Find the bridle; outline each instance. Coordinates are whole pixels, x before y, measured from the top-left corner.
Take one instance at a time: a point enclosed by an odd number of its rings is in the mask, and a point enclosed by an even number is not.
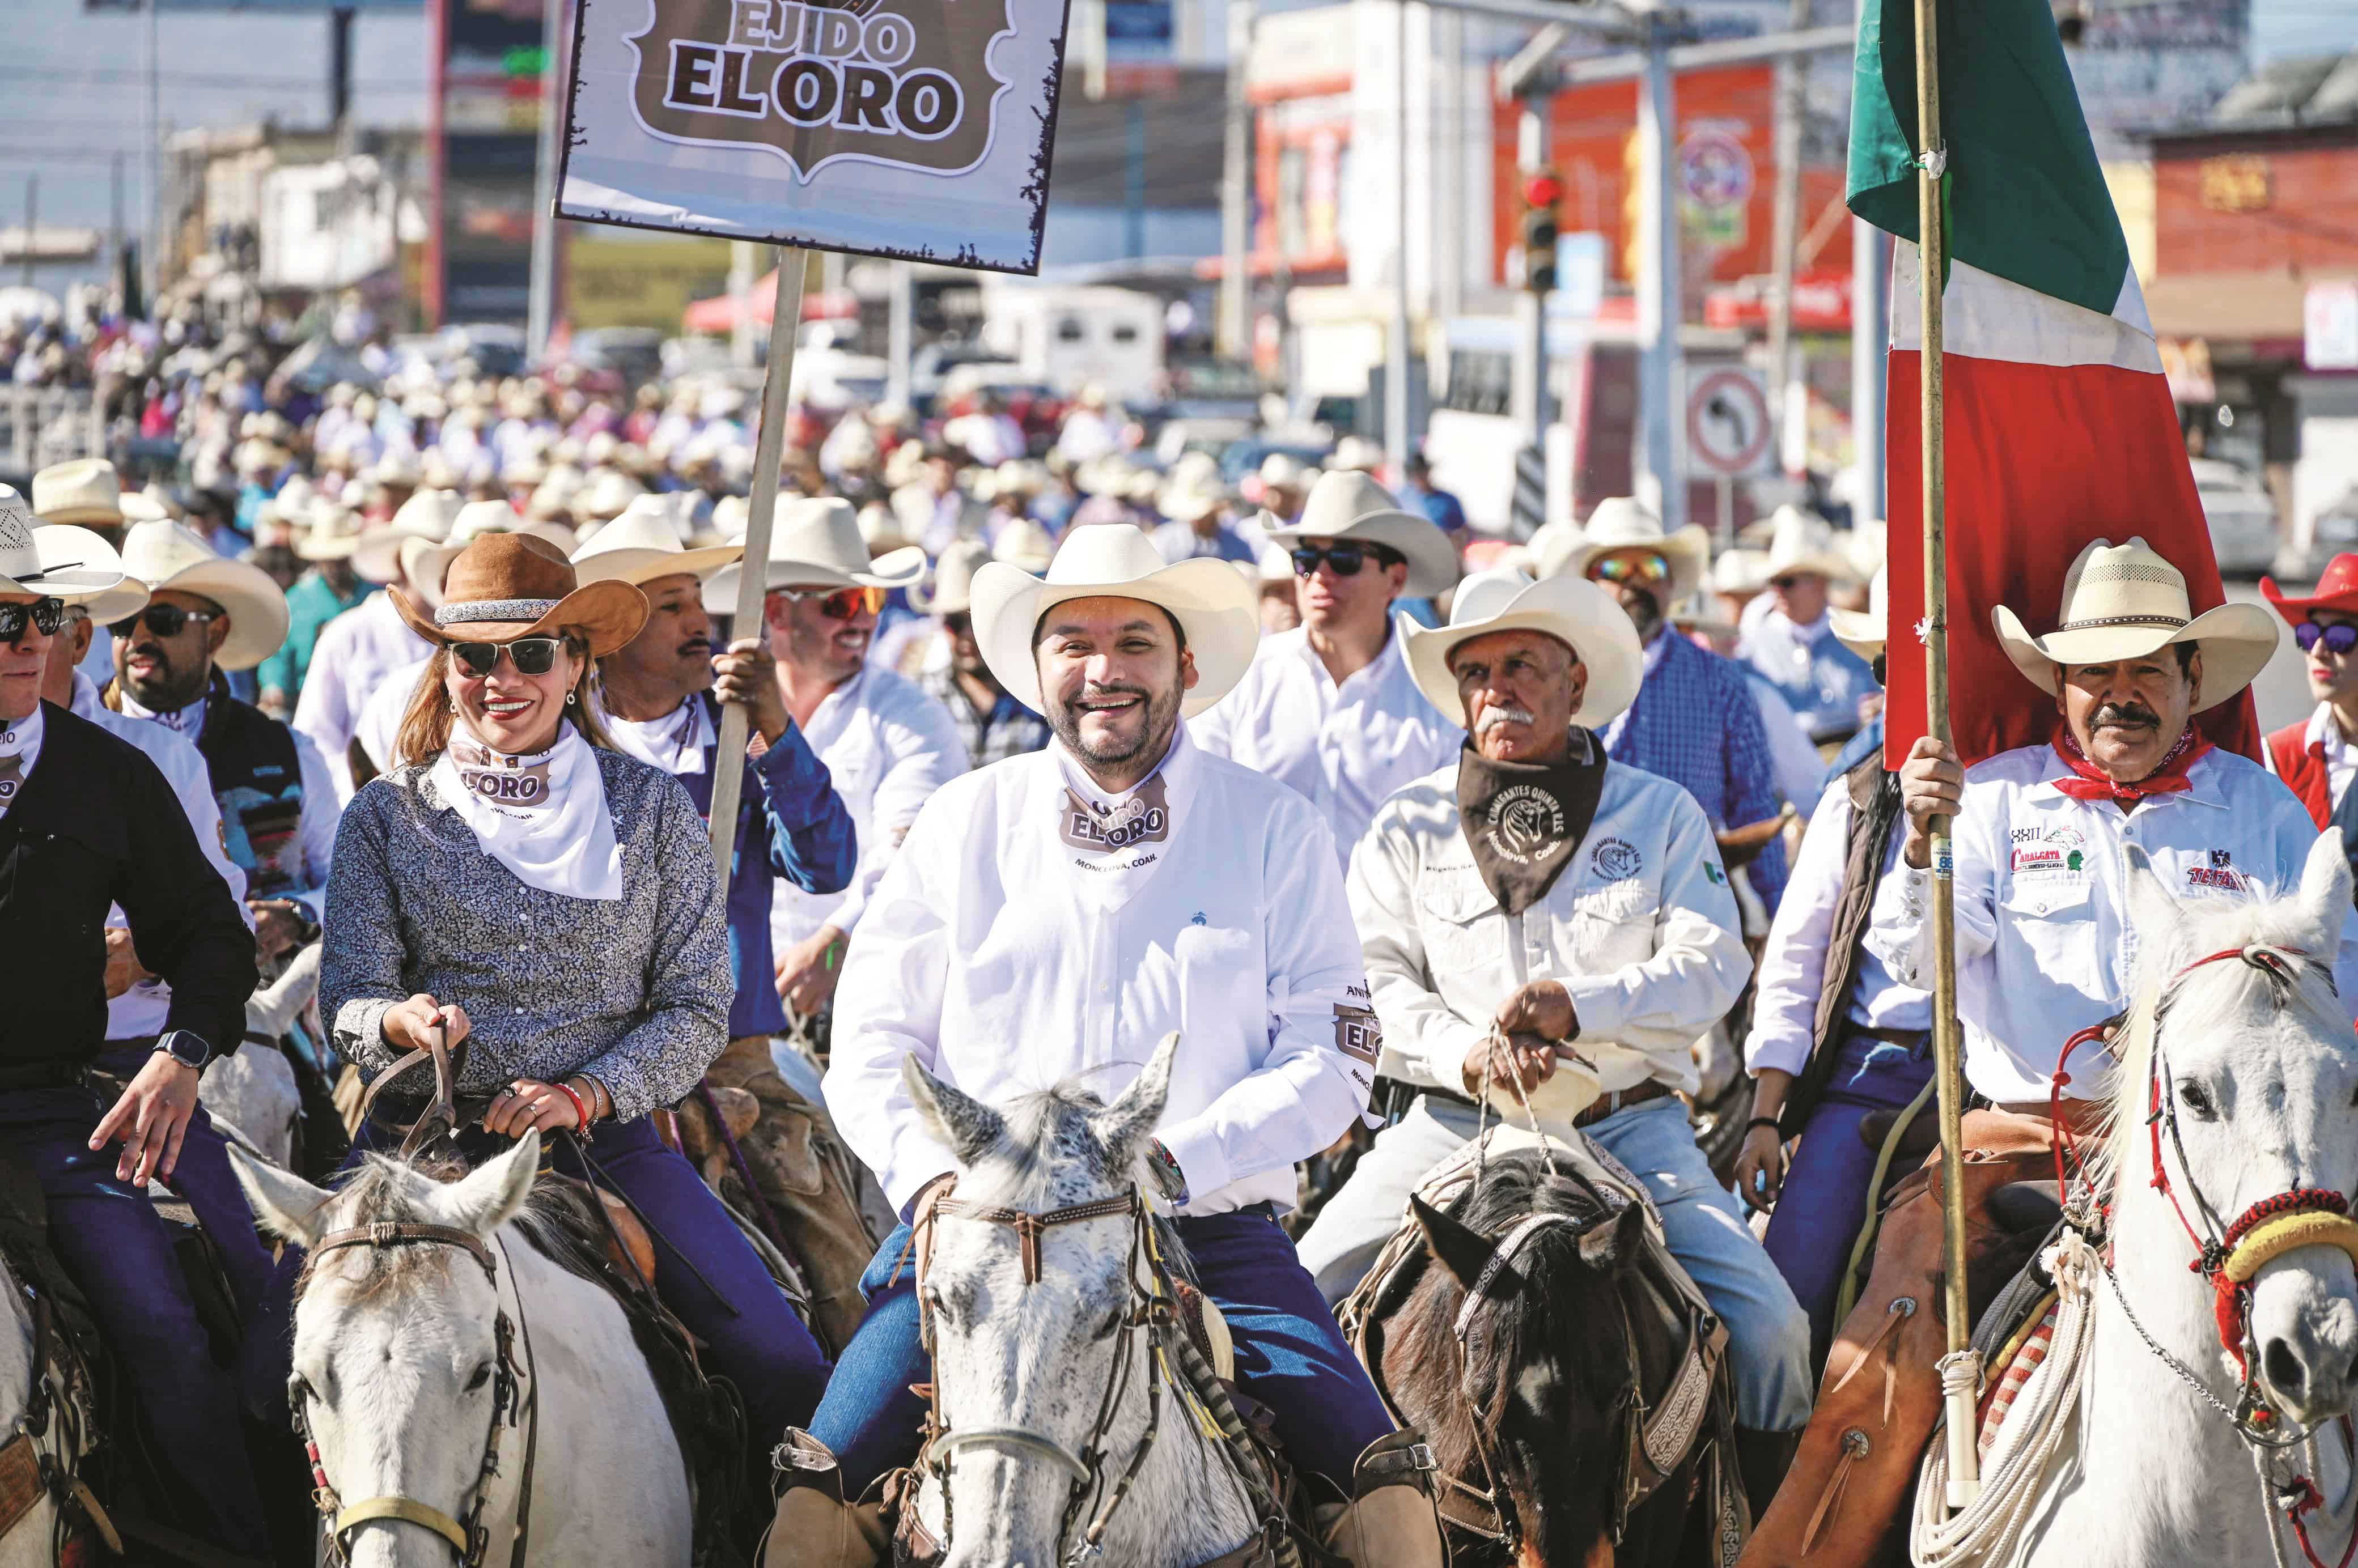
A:
[[[492,1407],[480,1465],[460,1518],[416,1499],[391,1493],[346,1506],[327,1476],[308,1418],[307,1403],[317,1395],[299,1372],[289,1378],[288,1397],[293,1429],[304,1446],[314,1483],[314,1506],[329,1522],[327,1557],[338,1568],[349,1562],[349,1535],[362,1524],[379,1520],[407,1523],[430,1530],[450,1545],[464,1568],[480,1568],[489,1545],[489,1532],[481,1520],[499,1466],[502,1433],[508,1427],[525,1428],[525,1453],[509,1563],[518,1566],[526,1561],[533,1478],[536,1456],[538,1386],[522,1296],[509,1270],[517,1314],[513,1324],[503,1305],[496,1312]],[[295,1296],[298,1303],[322,1255],[352,1247],[377,1250],[417,1245],[451,1247],[463,1251],[480,1266],[497,1294],[499,1272],[492,1246],[467,1231],[436,1223],[381,1220],[326,1234],[313,1246],[297,1279]],[[523,1325],[522,1388],[514,1349],[518,1324]]]
[[[1165,1385],[1172,1387],[1212,1447],[1225,1451],[1279,1564],[1296,1563],[1283,1509],[1262,1480],[1260,1463],[1234,1411],[1199,1360],[1180,1322],[1150,1208],[1135,1184],[1124,1195],[1036,1212],[941,1197],[918,1219],[917,1281],[922,1342],[930,1361],[936,1351],[934,1313],[925,1286],[931,1260],[933,1223],[945,1218],[1009,1227],[1020,1238],[1022,1284],[1027,1288],[1041,1281],[1041,1240],[1046,1230],[1115,1217],[1128,1221],[1130,1235],[1126,1269],[1128,1304],[1118,1323],[1119,1338],[1091,1430],[1077,1454],[1048,1435],[1011,1424],[951,1429],[943,1418],[937,1371],[924,1390],[929,1401],[925,1444],[918,1466],[936,1479],[942,1498],[945,1544],[953,1527],[949,1482],[951,1464],[960,1452],[976,1446],[1014,1451],[1058,1466],[1071,1478],[1058,1535],[1058,1561],[1071,1568],[1101,1556],[1106,1531],[1131,1492],[1160,1432]],[[1143,1432],[1109,1486],[1109,1439],[1135,1362],[1146,1382],[1147,1415]]]
[[[1479,1309],[1498,1276],[1535,1236],[1557,1225],[1579,1227],[1580,1222],[1573,1216],[1557,1213],[1535,1213],[1525,1217],[1497,1242],[1472,1285],[1466,1290],[1452,1327],[1459,1361],[1458,1396],[1466,1409],[1475,1457],[1482,1471],[1485,1486],[1478,1488],[1444,1469],[1436,1472],[1443,1486],[1490,1511],[1495,1530],[1452,1513],[1450,1521],[1498,1544],[1511,1560],[1520,1556],[1522,1534],[1510,1496],[1499,1478],[1500,1468],[1493,1454],[1486,1411],[1473,1381],[1473,1353]]]
[[[2255,943],[2203,955],[2183,965],[2168,979],[2145,1027],[2150,1032],[2146,1093],[2150,1187],[2165,1195],[2195,1252],[2188,1271],[2202,1275],[2213,1291],[2213,1322],[2220,1346],[2237,1368],[2236,1402],[2230,1408],[2190,1368],[2154,1339],[2136,1316],[2104,1249],[2096,1250],[2100,1270],[2133,1328],[2171,1371],[2226,1420],[2252,1453],[2268,1498],[2288,1515],[2303,1553],[2314,1568],[2325,1568],[2309,1542],[2305,1516],[2323,1506],[2321,1495],[2308,1476],[2291,1474],[2280,1484],[2270,1476],[2269,1463],[2289,1450],[2313,1444],[2316,1427],[2294,1429],[2260,1385],[2260,1355],[2250,1322],[2252,1282],[2259,1270],[2281,1256],[2312,1246],[2338,1247],[2358,1262],[2358,1224],[2345,1195],[2327,1188],[2296,1188],[2258,1200],[2226,1224],[2195,1181],[2184,1150],[2175,1096],[2165,1092],[2171,1076],[2161,1041],[2161,1023],[2192,970],[2234,959],[2289,985],[2307,964],[2333,984],[2331,967],[2299,950]],[[2057,1168],[2062,1194],[2072,1196],[2063,1166],[2067,1150],[2082,1172],[2074,1223],[2087,1230],[2106,1209],[2086,1173],[2061,1107],[2061,1089],[2071,1081],[2062,1064],[2081,1044],[2104,1042],[2105,1024],[2072,1034],[2064,1046],[2050,1092],[2057,1134]],[[2165,1141],[2195,1211],[2190,1217],[2164,1159]],[[2357,1525],[2339,1565],[2347,1568],[2358,1552]],[[2271,1545],[2282,1561],[2271,1515]]]

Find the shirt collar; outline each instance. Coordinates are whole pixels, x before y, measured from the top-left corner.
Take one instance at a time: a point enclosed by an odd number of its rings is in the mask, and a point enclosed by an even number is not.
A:
[[[1776,612],[1800,641],[1813,647],[1831,633],[1830,613],[1823,612],[1815,622],[1804,624],[1793,621],[1781,611]]]
[[[2220,754],[2215,749],[2187,766],[2188,788],[2182,791],[2149,796],[2139,806],[2140,811],[2171,800],[2182,800],[2223,808],[2226,806],[2217,758]],[[2029,786],[2024,793],[2029,798],[2070,801],[2050,778]],[[2050,763],[2055,761],[2051,747],[2040,746]],[[2076,803],[2094,806],[2102,803]]]
[[[70,711],[78,717],[92,719],[100,707],[98,691],[94,682],[78,667],[73,673]]]
[[[2329,758],[2349,758],[2358,752],[2358,744],[2343,737],[2331,703],[2320,703],[2312,713],[2305,730],[2304,742],[2307,747],[2322,747]]]
[[[1080,798],[1109,807],[1118,806],[1158,775],[1166,775],[1171,793],[1175,794],[1184,778],[1193,773],[1195,750],[1184,719],[1176,724],[1172,741],[1157,766],[1129,789],[1109,796],[1065,747],[1061,737],[1053,738],[1046,750],[1055,756],[1062,780]]]

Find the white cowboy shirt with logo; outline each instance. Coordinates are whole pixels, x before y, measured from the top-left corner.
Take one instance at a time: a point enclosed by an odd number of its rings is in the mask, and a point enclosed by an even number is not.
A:
[[[1423,696],[1408,667],[1403,628],[1414,623],[1395,611],[1387,642],[1372,662],[1337,685],[1300,627],[1263,638],[1241,683],[1194,723],[1195,739],[1204,749],[1264,773],[1306,796],[1329,823],[1343,866],[1385,799],[1398,789],[1455,762],[1466,733]]]
[[[1580,1025],[1573,1048],[1595,1065],[1599,1088],[1607,1093],[1657,1081],[1693,1094],[1700,1086],[1690,1047],[1734,1006],[1752,967],[1741,938],[1740,917],[1707,817],[1689,792],[1660,776],[1609,761],[1594,818],[1579,846],[1541,901],[1515,917],[1505,914],[1477,870],[1462,829],[1455,765],[1409,785],[1387,801],[1354,857],[1348,888],[1385,1042],[1383,1074],[1463,1096],[1466,1056],[1487,1034],[1498,1005],[1528,981],[1554,979],[1565,987]],[[1566,1120],[1583,1106],[1564,1102],[1574,1080],[1562,1076],[1533,1091],[1533,1109],[1545,1123]]]
[[[1958,1002],[1965,1036],[1964,1076],[1974,1089],[1999,1105],[2045,1101],[2066,1039],[2125,1010],[2137,937],[2125,919],[2127,846],[2140,847],[2174,898],[2288,894],[2296,889],[2318,829],[2297,797],[2256,762],[2214,748],[2187,768],[2188,789],[2149,796],[2128,814],[2110,801],[2078,800],[2054,786],[2070,771],[2050,744],[2002,752],[1967,769],[1962,808],[1952,827]],[[1901,982],[1929,990],[1933,978],[1930,871],[1910,869],[1880,883],[1866,943]],[[2076,1050],[2067,1065],[2072,1098],[2101,1098],[2108,1092],[2109,1059],[2093,1044]],[[2332,960],[2344,1007],[2358,1003],[2358,914],[2353,914]]]
[[[1109,1100],[1130,1084],[1169,1031],[1182,1035],[1160,1135],[1188,1183],[1187,1215],[1222,1213],[1266,1200],[1283,1211],[1295,1200],[1294,1163],[1325,1150],[1365,1110],[1379,1047],[1357,940],[1327,828],[1300,795],[1192,744],[1183,723],[1162,768],[1120,799],[1107,799],[1057,743],[955,779],[927,802],[869,903],[838,989],[826,1102],[848,1144],[872,1168],[896,1210],[955,1161],[921,1123],[900,1076],[907,1054],[963,1092],[995,1106],[1069,1081]],[[1109,826],[1103,847],[1072,835],[1093,816]]]

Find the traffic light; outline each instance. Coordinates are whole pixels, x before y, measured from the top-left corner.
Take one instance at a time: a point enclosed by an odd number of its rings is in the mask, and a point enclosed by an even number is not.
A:
[[[1524,257],[1525,287],[1535,293],[1548,293],[1557,287],[1556,250],[1559,229],[1559,207],[1564,193],[1563,181],[1553,171],[1541,169],[1525,175],[1522,189],[1524,207],[1521,218],[1521,237]]]

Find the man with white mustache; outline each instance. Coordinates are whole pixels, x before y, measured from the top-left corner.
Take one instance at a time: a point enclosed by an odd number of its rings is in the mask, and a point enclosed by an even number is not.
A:
[[[1508,568],[1476,575],[1460,586],[1448,627],[1408,632],[1408,665],[1435,708],[1469,724],[1470,739],[1452,765],[1402,788],[1383,805],[1352,858],[1348,892],[1385,1044],[1380,1071],[1419,1089],[1404,1118],[1382,1132],[1300,1242],[1301,1256],[1331,1302],[1351,1293],[1402,1221],[1410,1195],[1431,1170],[1466,1149],[1486,1115],[1569,1139],[1576,1129],[1639,1176],[1660,1212],[1665,1241],[1727,1327],[1740,1465],[1756,1509],[1765,1505],[1811,1408],[1808,1320],[1696,1145],[1680,1096],[1699,1083],[1689,1044],[1732,1006],[1750,970],[1724,863],[1704,810],[1676,783],[1609,759],[1597,733],[1638,697],[1645,659],[1632,622],[1601,584],[1562,574],[1536,582]]]

